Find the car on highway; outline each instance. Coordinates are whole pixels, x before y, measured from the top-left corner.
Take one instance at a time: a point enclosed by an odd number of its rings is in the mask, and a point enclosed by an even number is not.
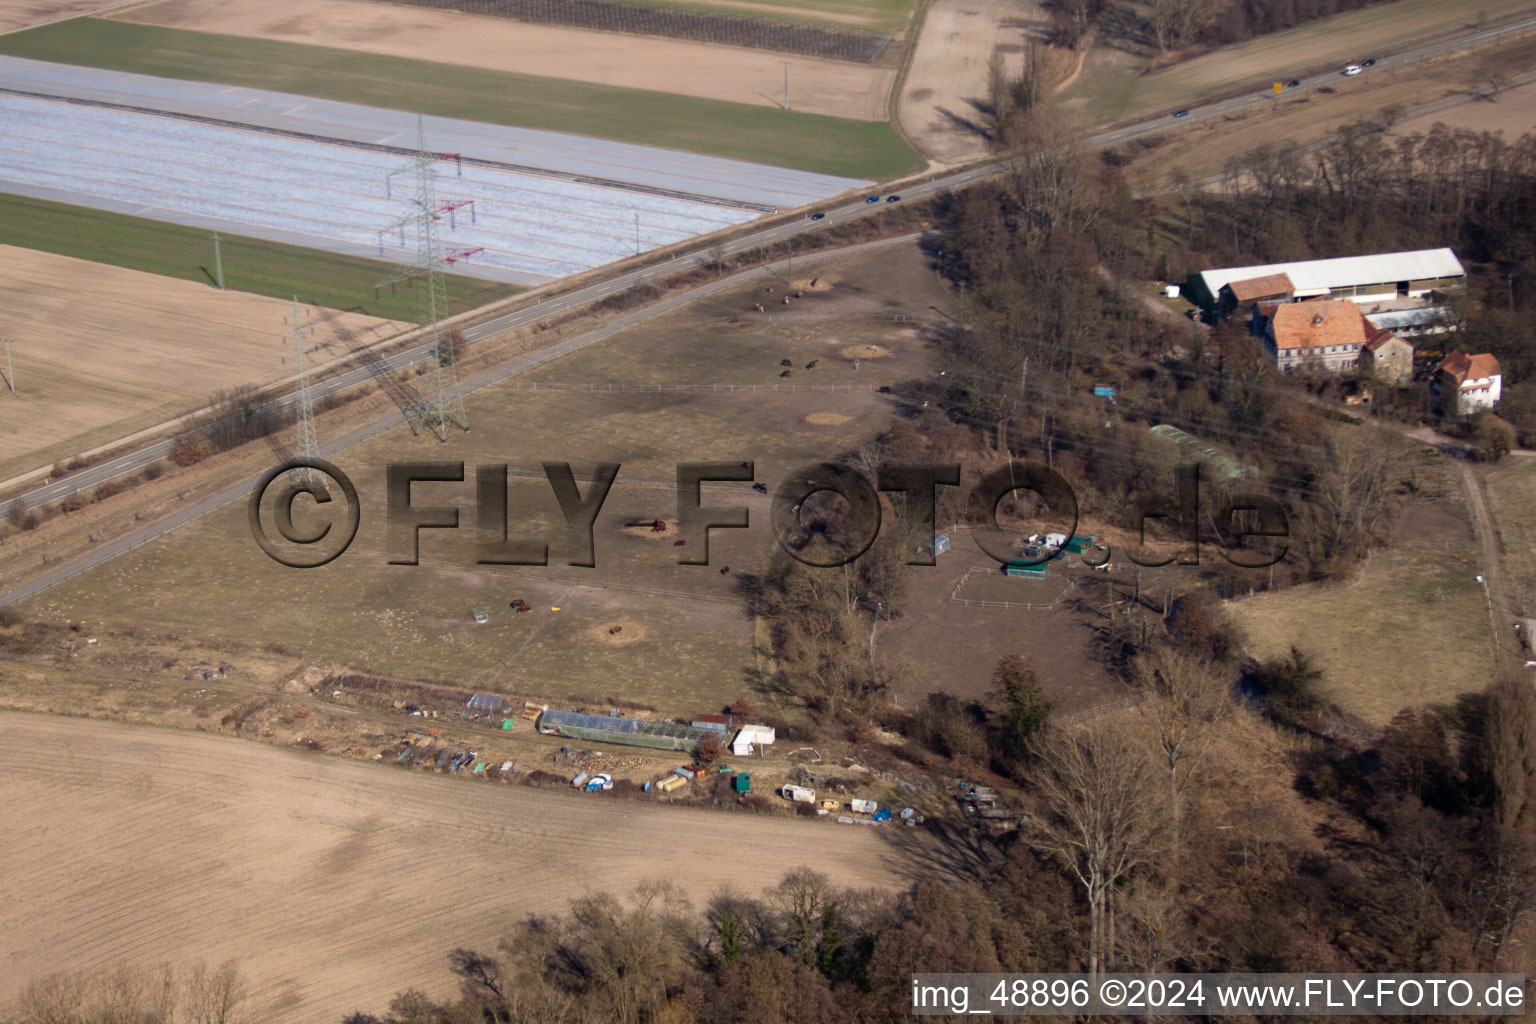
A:
[[[827,215],[823,212],[817,212],[812,214],[811,214],[809,219],[816,220],[822,219]]]
[[[901,200],[901,196],[898,194],[892,194],[886,197],[886,203],[893,203]]]
[[[878,203],[881,197],[877,195],[866,198],[865,202],[868,204]]]
[[[1373,66],[1377,63],[1375,59],[1368,59],[1362,62],[1362,66],[1368,68]]]
[[[1357,64],[1349,64],[1343,68],[1342,73],[1345,76],[1353,76],[1361,74],[1364,68]]]
[[[1178,118],[1186,117],[1189,113],[1189,109],[1180,109],[1173,114],[1173,117]]]
[[[1286,88],[1295,88],[1300,86],[1300,81],[1295,79],[1294,79],[1286,83]]]

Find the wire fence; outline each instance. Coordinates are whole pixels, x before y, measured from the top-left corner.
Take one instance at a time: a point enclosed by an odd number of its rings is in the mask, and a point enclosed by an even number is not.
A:
[[[737,46],[848,61],[871,62],[879,58],[891,36],[856,30],[821,27],[782,20],[729,14],[714,11],[624,3],[611,0],[395,0],[418,6],[508,18],[532,23],[564,25],[579,28]]]
[[[971,607],[1030,610],[1048,610],[1058,607],[1076,584],[1070,579],[1062,579],[1061,588],[1049,602],[1034,601],[1023,602],[971,599],[960,597],[962,591],[973,576],[980,575],[996,578],[997,574],[995,570],[983,567],[970,567],[955,585],[949,599],[951,603]]]

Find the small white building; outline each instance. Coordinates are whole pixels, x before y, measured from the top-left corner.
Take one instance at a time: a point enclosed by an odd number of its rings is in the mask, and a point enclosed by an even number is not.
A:
[[[1465,416],[1479,411],[1494,409],[1501,397],[1502,376],[1499,361],[1490,353],[1469,354],[1459,351],[1449,354],[1437,368],[1432,384],[1433,391],[1451,414]]]
[[[772,745],[775,741],[775,730],[771,727],[756,725],[745,725],[738,731],[731,744],[732,755],[740,757],[750,756],[757,745]]]

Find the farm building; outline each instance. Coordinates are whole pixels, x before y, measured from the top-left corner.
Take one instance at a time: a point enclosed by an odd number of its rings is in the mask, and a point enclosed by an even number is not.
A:
[[[1378,330],[1360,351],[1359,364],[1362,371],[1379,380],[1400,384],[1407,384],[1412,377],[1413,346],[1389,330]]]
[[[1243,305],[1262,300],[1290,302],[1314,298],[1346,298],[1358,303],[1379,302],[1397,298],[1423,297],[1434,291],[1459,287],[1465,283],[1466,272],[1450,248],[1344,257],[1267,265],[1204,270],[1190,275],[1184,294],[1206,310],[1225,314]]]
[[[616,717],[550,709],[541,715],[538,725],[539,732],[584,740],[692,752],[705,737],[719,735],[717,730],[667,722]]]
[[[1379,312],[1368,312],[1365,317],[1373,327],[1389,331],[1400,337],[1414,337],[1427,334],[1435,334],[1457,331],[1460,326],[1455,312],[1452,308],[1444,306],[1423,306],[1414,308],[1390,310]]]
[[[474,694],[466,704],[466,708],[473,711],[496,713],[502,709],[504,702],[504,698],[500,696],[487,694]]]
[[[1500,401],[1502,381],[1501,367],[1496,357],[1489,353],[1469,354],[1458,351],[1449,354],[1438,366],[1432,382],[1433,394],[1452,415],[1466,415],[1476,411],[1492,409]]]
[[[731,748],[734,756],[748,756],[753,753],[754,747],[770,745],[775,742],[775,730],[771,727],[756,725],[746,725],[740,730],[732,741]]]
[[[1261,323],[1266,352],[1278,368],[1288,373],[1298,368],[1334,371],[1348,370],[1356,365],[1362,348],[1373,332],[1357,304],[1341,299],[1262,307],[1255,324]]]
[[[695,717],[691,723],[693,727],[701,729],[708,729],[723,733],[729,733],[731,721],[729,716],[721,715],[701,715]]]

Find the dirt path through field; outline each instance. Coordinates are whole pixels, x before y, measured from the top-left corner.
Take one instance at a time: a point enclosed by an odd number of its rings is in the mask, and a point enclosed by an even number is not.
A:
[[[589,891],[624,893],[643,880],[669,877],[702,901],[723,884],[757,892],[794,866],[809,864],[844,886],[898,886],[903,863],[877,830],[787,818],[662,807],[601,797],[441,778],[380,765],[350,762],[225,737],[87,720],[0,714],[0,798],[9,830],[0,858],[8,896],[0,913],[0,1007],[29,980],[60,968],[93,969],[113,963],[239,959],[269,1020],[334,1023],[356,1008],[380,1012],[394,992],[413,985],[442,996],[454,990],[443,958],[456,945],[490,950],[502,929],[527,913],[563,911],[569,899]]]
[[[786,55],[760,50],[522,23],[508,19],[357,0],[167,0],[122,13],[119,20],[185,29],[340,48],[439,62],[758,105],[782,105]],[[790,105],[793,110],[864,120],[883,120],[894,71],[862,64],[793,56],[788,58]]]

